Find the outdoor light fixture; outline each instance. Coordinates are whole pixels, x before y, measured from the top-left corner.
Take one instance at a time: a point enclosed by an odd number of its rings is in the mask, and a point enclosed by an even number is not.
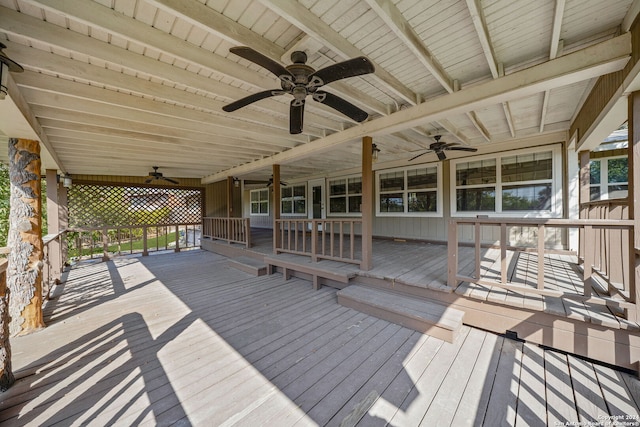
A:
[[[378,148],[377,147],[376,143],[372,144],[372,162],[374,162],[375,163],[378,159],[378,155],[381,150]]]
[[[233,178],[234,187],[239,188],[240,186],[240,179],[236,177]]]
[[[72,179],[71,175],[67,174],[62,177],[62,179],[63,187],[67,188],[71,188],[72,186]]]
[[[23,67],[14,61],[7,57],[5,53],[2,50],[6,48],[5,44],[0,43],[0,100],[3,100],[8,93],[8,78],[9,72],[22,72],[24,71]]]

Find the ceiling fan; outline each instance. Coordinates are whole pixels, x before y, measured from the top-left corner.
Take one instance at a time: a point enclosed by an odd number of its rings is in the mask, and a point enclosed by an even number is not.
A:
[[[178,184],[180,183],[176,180],[170,178],[164,177],[162,173],[157,171],[159,167],[157,166],[153,166],[153,171],[149,172],[148,177],[145,181],[146,184],[150,183],[155,180],[163,180],[174,184]]]
[[[431,143],[428,150],[416,156],[412,157],[409,161],[412,161],[421,156],[434,152],[437,156],[439,160],[443,160],[447,158],[444,151],[449,150],[465,151],[472,152],[476,152],[477,148],[462,146],[458,143],[448,143],[440,141],[442,135],[434,135],[435,142]]]
[[[254,102],[270,97],[289,94],[294,97],[290,104],[290,134],[302,133],[305,99],[309,94],[316,101],[326,105],[359,122],[366,120],[368,116],[366,112],[342,98],[329,92],[318,90],[323,85],[342,79],[372,73],[376,70],[373,65],[366,57],[360,57],[345,61],[323,68],[318,71],[306,64],[307,56],[304,51],[294,51],[291,55],[292,65],[284,66],[248,47],[232,47],[229,51],[268,70],[280,79],[281,89],[275,89],[259,92],[240,99],[224,106],[223,111],[232,112]]]
[[[273,185],[274,181],[273,175],[267,180],[244,180],[244,183],[248,185],[258,185],[265,184],[266,187],[270,187]],[[281,180],[280,183],[281,186],[286,186],[289,184],[288,183]]]

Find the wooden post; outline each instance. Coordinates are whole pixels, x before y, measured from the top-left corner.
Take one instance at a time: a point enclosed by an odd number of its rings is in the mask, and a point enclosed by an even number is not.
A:
[[[109,260],[108,249],[109,245],[108,238],[108,230],[106,226],[104,226],[101,231],[102,237],[103,250],[103,254],[102,261],[105,262]]]
[[[640,185],[637,185],[636,180],[640,178],[640,140],[640,91],[629,94],[628,101],[628,182],[629,218],[634,221],[633,233],[630,239],[633,243],[633,251],[629,254],[630,266],[631,270],[630,275],[630,294],[632,299],[636,304],[636,308],[635,313],[627,313],[629,319],[634,320],[640,318],[640,307],[637,305],[640,300],[639,290],[640,278],[640,214],[635,214],[640,211]]]
[[[47,202],[47,212],[48,234],[57,234],[61,231],[60,224],[60,213],[58,197],[59,195],[58,187],[59,187],[57,171],[48,169],[46,172],[46,180],[47,186],[46,190]],[[49,282],[54,282],[59,283],[62,270],[61,247],[61,238],[56,238],[48,244],[48,257],[50,268]],[[51,283],[46,284],[47,292]]]
[[[458,260],[458,226],[454,219],[450,219],[448,225],[448,244],[447,248],[448,252],[448,275],[447,284],[450,289],[455,290],[457,286]]]
[[[277,254],[277,251],[280,246],[280,234],[278,231],[278,222],[277,222],[280,218],[280,200],[281,196],[280,185],[280,165],[275,164],[272,166],[273,176],[273,252]]]
[[[581,151],[579,154],[580,167],[579,188],[579,216],[582,220],[588,218],[588,212],[584,213],[583,206],[590,201],[590,168],[589,170],[590,155],[590,151]],[[579,239],[578,262],[579,264],[584,257],[585,248],[584,243],[584,228],[579,228]]]
[[[60,230],[68,230],[68,199],[67,188],[63,186],[58,186],[58,190],[59,224]],[[60,236],[60,249],[61,267],[63,270],[68,260],[68,256],[67,235],[66,233]]]
[[[7,280],[7,292],[9,299],[9,333],[14,336],[30,333],[44,327],[42,308],[43,301],[42,284],[43,251],[41,209],[40,147],[38,141],[12,138],[9,141],[9,172],[11,187],[8,244],[11,252],[8,259]]]
[[[362,139],[362,237],[362,258],[360,266],[362,270],[369,270],[373,267],[372,254],[373,212],[373,181],[372,158],[372,138],[365,135]]]
[[[149,255],[148,248],[148,230],[146,225],[144,225],[143,227],[142,225],[143,237],[143,249],[142,256],[147,256]]]
[[[228,175],[227,180],[227,223],[226,227],[227,239],[228,239],[227,243],[231,245],[232,235],[232,226],[231,219],[233,216],[233,177]]]
[[[180,238],[179,231],[179,227],[176,223],[175,228],[175,245],[174,252],[180,252],[180,244],[179,242]],[[185,239],[185,243],[187,247],[188,245],[188,243]],[[185,234],[186,240],[188,235],[189,234]],[[185,232],[188,231],[186,227],[185,228]],[[194,232],[195,234],[195,229]]]

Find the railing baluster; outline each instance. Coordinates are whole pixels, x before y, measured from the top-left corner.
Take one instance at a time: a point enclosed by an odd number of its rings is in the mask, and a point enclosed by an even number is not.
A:
[[[500,223],[500,246],[501,268],[501,283],[506,284],[508,280],[507,273],[507,223]]]
[[[458,265],[458,225],[456,220],[450,219],[448,226],[448,245],[447,249],[448,253],[448,275],[447,284],[449,288],[454,289],[457,287]]]
[[[583,271],[583,286],[584,288],[583,293],[585,297],[591,297],[592,291],[592,283],[591,283],[593,271],[594,247],[594,236],[593,227],[590,225],[585,225],[584,228],[585,245],[585,249]]]
[[[538,256],[538,265],[537,284],[537,288],[541,290],[544,289],[544,262],[545,240],[545,226],[542,224],[538,224],[538,242],[537,246]]]
[[[343,221],[340,221],[339,224],[339,257],[342,258],[343,258],[343,238],[344,234],[343,227]]]
[[[353,260],[355,259],[355,252],[354,254],[355,248],[355,232],[354,230],[355,226],[355,222],[351,220],[350,225],[350,259]]]
[[[475,278],[479,280],[481,277],[481,231],[479,222],[475,222],[474,227],[474,232],[475,254]]]
[[[307,248],[306,242],[307,236],[307,232],[306,234],[307,228],[307,224],[303,221],[301,221],[302,229],[302,246],[303,244],[302,252],[305,252],[306,254]]]
[[[317,251],[318,229],[318,224],[315,220],[311,220],[311,258],[313,262],[317,262],[318,258],[317,257],[318,251]]]

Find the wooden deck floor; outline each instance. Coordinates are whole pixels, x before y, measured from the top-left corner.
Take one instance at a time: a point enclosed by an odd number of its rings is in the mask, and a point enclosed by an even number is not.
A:
[[[587,424],[617,419],[639,426],[640,382],[631,375],[468,327],[453,345],[336,304],[335,290],[326,287],[314,292],[310,283],[299,279],[284,280],[279,274],[257,278],[228,267],[225,257],[204,251],[82,264],[72,269],[66,283],[46,307],[47,329],[12,341],[14,370],[19,378],[13,388],[0,395],[0,422],[4,425],[194,425],[198,426],[375,425],[411,426],[424,425],[558,425],[555,421]]]
[[[448,260],[446,245],[423,242],[385,239],[373,239],[373,269],[364,272],[356,265],[324,260],[314,264],[333,271],[386,281],[393,284],[450,292],[447,282]],[[617,329],[640,331],[640,325],[636,322],[626,320],[606,306],[598,304],[586,304],[579,301],[549,296],[544,296],[530,292],[518,292],[497,287],[460,282],[455,294],[469,299],[537,311],[556,316],[573,319]],[[577,256],[563,254],[545,255],[545,289],[579,295],[583,293],[581,274],[577,267]],[[537,285],[537,255],[532,253],[508,251],[509,266],[508,277],[511,283],[535,289]],[[484,280],[500,280],[500,253],[498,249],[484,248],[481,257],[481,273]],[[265,229],[252,229],[252,252],[272,256],[272,231]],[[474,275],[475,261],[474,248],[459,246],[459,271],[461,275],[470,277]],[[297,258],[301,264],[311,265],[310,257],[282,254],[289,262]]]

